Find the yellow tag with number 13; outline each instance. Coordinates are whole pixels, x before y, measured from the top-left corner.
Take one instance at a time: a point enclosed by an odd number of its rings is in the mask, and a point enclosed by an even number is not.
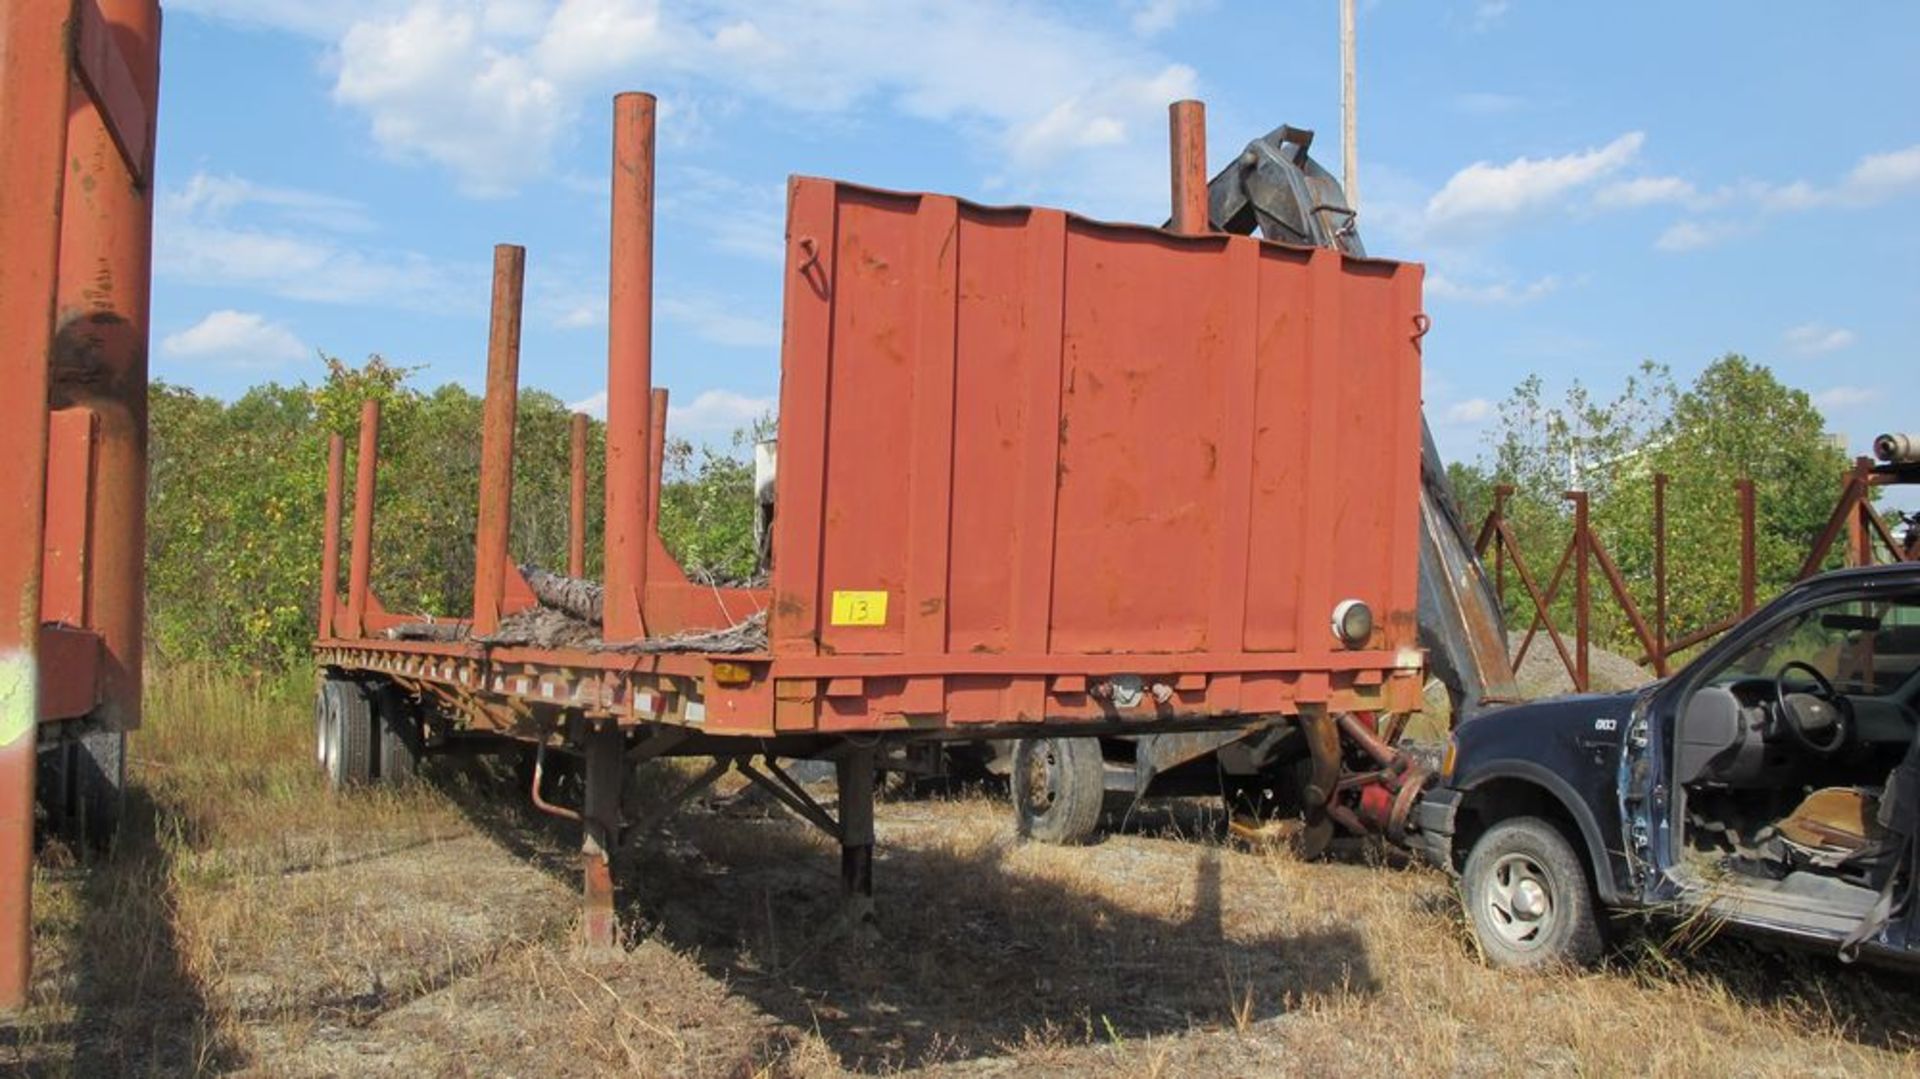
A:
[[[888,593],[884,591],[836,591],[832,595],[831,624],[835,626],[881,626],[887,623]]]

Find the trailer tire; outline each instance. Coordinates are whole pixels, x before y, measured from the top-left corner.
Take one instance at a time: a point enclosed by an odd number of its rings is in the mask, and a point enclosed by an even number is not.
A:
[[[1487,962],[1496,967],[1525,970],[1587,965],[1599,958],[1604,944],[1593,889],[1580,855],[1557,826],[1539,817],[1519,816],[1497,822],[1477,839],[1461,873],[1461,889],[1474,935]]]
[[[378,733],[377,777],[382,783],[400,783],[412,780],[417,772],[419,754],[420,730],[417,714],[404,692],[393,683],[383,683],[373,695]]]
[[[319,692],[321,699],[318,716],[320,751],[323,768],[330,786],[335,789],[366,783],[373,778],[375,722],[373,703],[366,688],[356,681],[332,676],[323,679]]]
[[[1051,844],[1069,845],[1087,842],[1097,832],[1104,806],[1104,757],[1097,737],[1050,737],[1020,740],[1014,748],[1011,786],[1019,835]]]

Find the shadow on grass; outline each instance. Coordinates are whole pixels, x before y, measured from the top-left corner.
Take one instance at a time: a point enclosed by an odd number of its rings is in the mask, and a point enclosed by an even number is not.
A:
[[[145,787],[129,784],[120,831],[111,853],[93,857],[76,868],[53,871],[72,892],[47,914],[61,922],[36,933],[35,1005],[17,1022],[0,1028],[0,1051],[12,1059],[8,1073],[29,1076],[191,1075],[228,1071],[245,1063],[243,1054],[228,1038],[180,952],[174,921],[171,855],[160,835],[169,816]]]
[[[1220,849],[1202,845],[1172,855],[1191,859],[1193,877],[1178,900],[1157,893],[1128,904],[1126,879],[1090,879],[1085,887],[1032,876],[1005,864],[1012,839],[959,849],[882,843],[875,860],[877,926],[851,927],[842,918],[835,847],[790,818],[743,819],[695,811],[676,820],[668,835],[625,852],[616,867],[624,924],[648,927],[733,992],[795,1031],[817,1033],[846,1069],[878,1072],[998,1055],[1026,1044],[1118,1043],[1214,1027],[1246,1027],[1312,1001],[1378,992],[1379,982],[1360,934],[1346,927],[1275,936],[1236,936],[1223,923]],[[448,791],[474,822],[509,850],[578,887],[577,832],[563,822],[485,800],[479,787],[460,783]],[[1143,908],[1178,910],[1167,917],[1142,912]]]

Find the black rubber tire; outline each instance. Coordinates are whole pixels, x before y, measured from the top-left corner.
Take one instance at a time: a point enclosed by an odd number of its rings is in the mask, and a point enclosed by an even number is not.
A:
[[[323,680],[319,691],[322,696],[322,764],[330,786],[337,789],[368,783],[373,777],[375,722],[373,703],[367,690],[359,682],[337,677],[328,677]]]
[[[74,779],[78,786],[76,801],[79,815],[79,833],[93,850],[105,852],[110,849],[119,828],[125,801],[125,772],[127,733],[117,730],[96,730],[83,735],[74,746]]]
[[[1105,802],[1103,754],[1098,738],[1053,737],[1022,740],[1015,746],[1012,773],[1012,793],[1018,832],[1022,837],[1060,845],[1084,844],[1097,833]]]
[[[45,812],[48,831],[100,853],[110,849],[117,832],[124,803],[126,733],[116,730],[94,729],[79,733],[79,727],[59,731],[37,754],[36,800]]]
[[[378,737],[376,774],[379,781],[385,783],[400,783],[410,781],[416,774],[419,756],[420,730],[418,715],[411,701],[397,686],[385,682],[374,693]]]
[[[1520,970],[1589,965],[1599,958],[1605,945],[1593,887],[1578,851],[1558,826],[1542,818],[1521,816],[1500,821],[1485,831],[1471,850],[1462,873],[1461,889],[1469,921],[1484,958],[1491,966]],[[1546,914],[1537,926],[1511,912],[1502,917],[1501,893],[1511,896],[1517,882],[1530,882],[1544,899]]]

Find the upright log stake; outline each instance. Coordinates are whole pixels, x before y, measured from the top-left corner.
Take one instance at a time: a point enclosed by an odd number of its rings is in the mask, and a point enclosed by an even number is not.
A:
[[[651,340],[653,299],[655,98],[647,93],[625,93],[615,98],[612,198],[606,472],[605,570],[605,638],[609,641],[633,640],[645,636],[644,605],[648,555],[654,529],[648,473],[651,454]]]
[[[1200,235],[1210,232],[1206,167],[1205,106],[1198,100],[1180,100],[1170,106],[1170,146],[1172,189],[1172,231],[1188,235]]]
[[[492,635],[498,628],[504,602],[509,552],[515,430],[525,262],[525,248],[512,245],[498,245],[495,250],[486,393],[484,404],[480,485],[476,545],[476,567],[472,614],[472,634],[477,637]]]
[[[349,585],[344,636],[357,639],[366,637],[366,618],[369,597],[381,409],[378,399],[366,399],[362,405],[356,466],[355,503],[349,573]]]

